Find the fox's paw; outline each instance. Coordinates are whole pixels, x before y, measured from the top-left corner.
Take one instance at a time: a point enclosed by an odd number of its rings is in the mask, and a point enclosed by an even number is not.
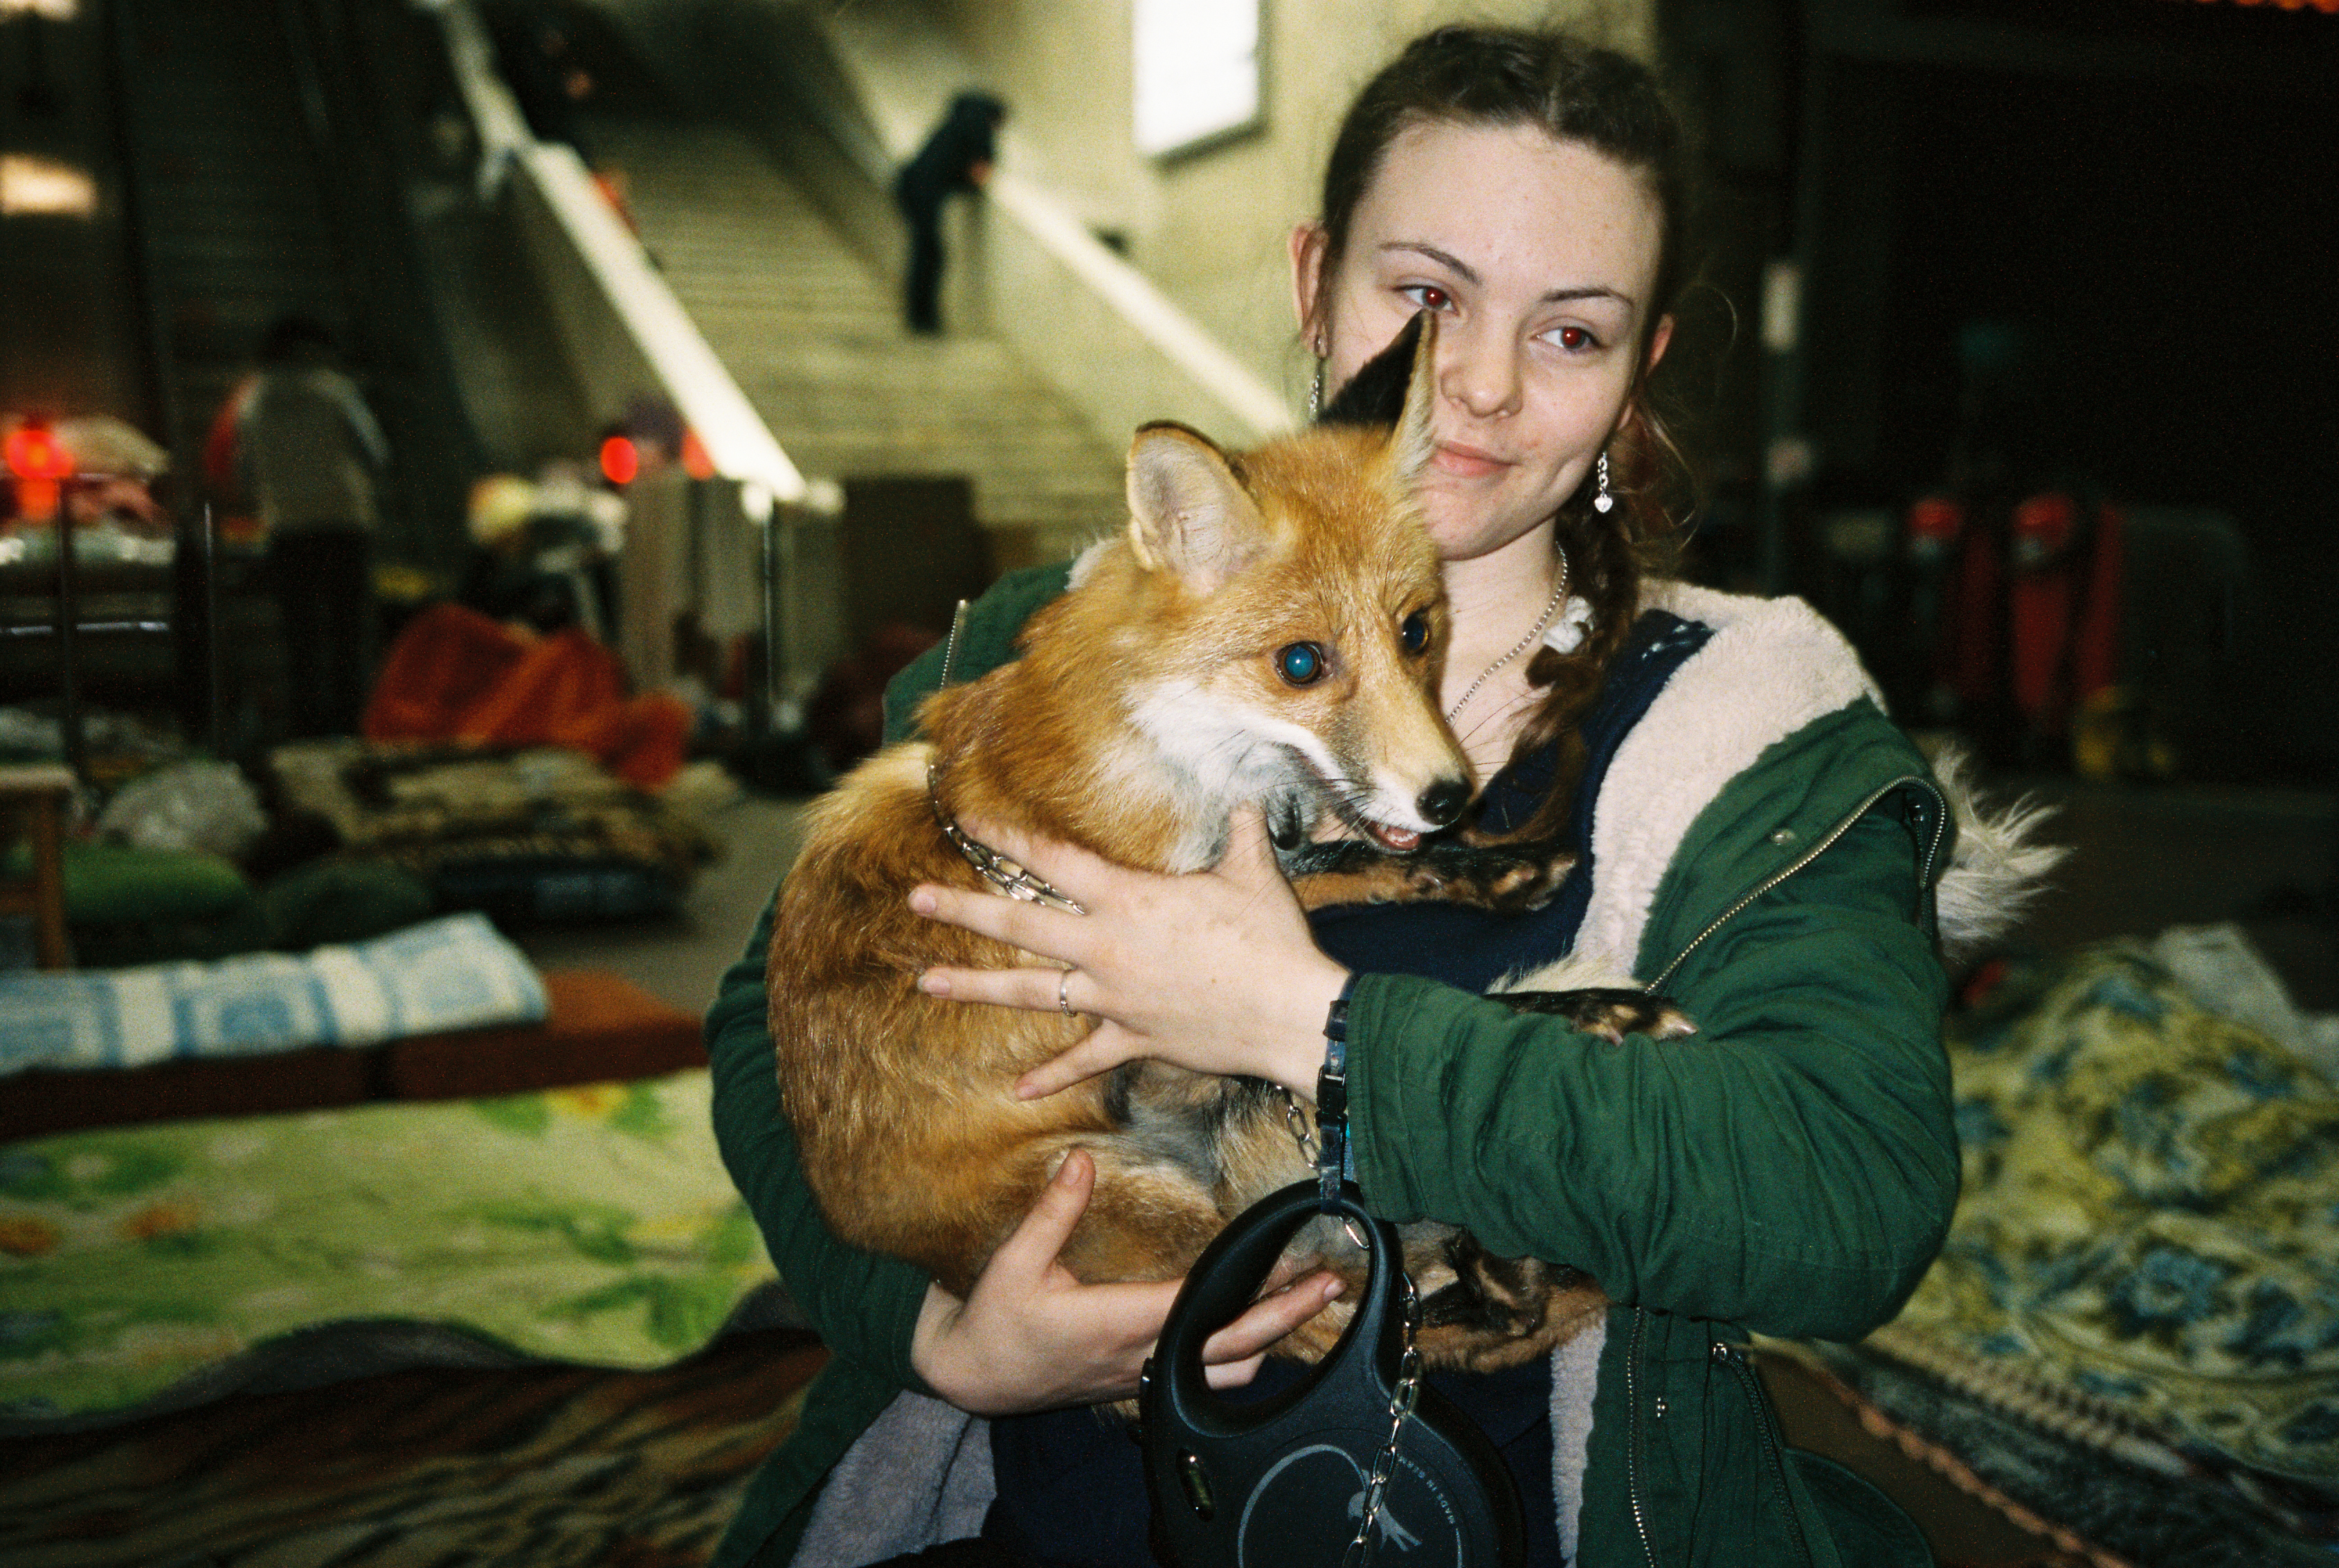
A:
[[[1514,914],[1548,903],[1576,863],[1576,854],[1550,843],[1476,845],[1452,839],[1434,839],[1409,852],[1396,853],[1363,840],[1313,841],[1278,853],[1285,869],[1309,910],[1333,904],[1444,902]]]
[[[1495,998],[1517,1011],[1563,1018],[1578,1030],[1614,1043],[1633,1033],[1659,1040],[1680,1039],[1698,1032],[1695,1022],[1666,999],[1628,988],[1599,988],[1580,990],[1505,992]]]
[[[1514,913],[1539,908],[1554,897],[1577,863],[1576,853],[1548,843],[1475,845],[1466,843],[1431,843],[1402,861],[1417,897],[1475,905],[1498,912]]]
[[[1606,1302],[1596,1283],[1580,1269],[1528,1258],[1500,1258],[1489,1254],[1466,1232],[1449,1241],[1446,1256],[1452,1280],[1424,1296],[1419,1342],[1425,1360],[1435,1366],[1462,1367],[1485,1373],[1536,1358],[1582,1327]]]

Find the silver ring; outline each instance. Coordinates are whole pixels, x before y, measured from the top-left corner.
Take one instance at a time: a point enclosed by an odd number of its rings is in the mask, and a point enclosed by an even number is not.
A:
[[[1074,971],[1069,968],[1061,972],[1058,991],[1058,1001],[1060,1010],[1069,1018],[1079,1016],[1069,1003],[1068,988],[1070,976]]]

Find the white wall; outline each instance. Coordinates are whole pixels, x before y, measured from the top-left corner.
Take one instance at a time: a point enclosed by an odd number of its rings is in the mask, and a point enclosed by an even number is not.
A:
[[[1189,156],[1156,162],[1136,152],[1131,131],[1130,9],[1124,0],[876,0],[844,14],[883,13],[906,33],[921,11],[943,23],[971,79],[938,87],[927,116],[938,116],[950,88],[978,85],[997,93],[1012,105],[1002,163],[1053,191],[1093,228],[1127,233],[1133,262],[1258,375],[1298,402],[1309,368],[1295,337],[1285,243],[1293,223],[1315,215],[1319,174],[1340,116],[1357,89],[1407,40],[1435,25],[1458,20],[1557,25],[1645,57],[1654,49],[1654,0],[1578,0],[1554,5],[1507,0],[1264,0],[1265,123],[1262,131]]]

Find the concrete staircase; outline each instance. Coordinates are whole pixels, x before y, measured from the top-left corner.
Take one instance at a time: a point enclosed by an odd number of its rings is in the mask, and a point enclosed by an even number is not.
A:
[[[597,158],[621,167],[641,237],[680,301],[791,458],[809,475],[830,478],[965,475],[972,482],[977,518],[991,535],[994,561],[1002,568],[1060,557],[1124,519],[1120,431],[1106,439],[996,341],[978,337],[913,338],[901,328],[895,282],[875,275],[748,137],[727,128],[672,119],[596,117],[590,131]]]
[[[301,113],[299,92],[279,10],[265,0],[139,0],[130,12],[142,68],[136,85],[135,125],[149,163],[145,239],[169,317],[178,429],[166,434],[177,451],[200,452],[210,420],[229,390],[250,366],[267,325],[281,314],[302,313],[324,325],[348,348],[351,299],[341,250]]]

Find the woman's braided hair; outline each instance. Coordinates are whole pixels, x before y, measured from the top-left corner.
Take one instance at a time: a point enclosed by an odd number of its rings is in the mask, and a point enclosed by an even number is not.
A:
[[[1444,123],[1486,126],[1533,125],[1558,140],[1590,146],[1642,177],[1661,215],[1659,261],[1636,357],[1643,367],[1651,333],[1676,304],[1686,281],[1689,152],[1683,123],[1650,68],[1627,55],[1552,32],[1449,25],[1422,35],[1365,85],[1343,121],[1325,169],[1320,223],[1326,239],[1318,301],[1328,298],[1356,212],[1396,138],[1416,124]],[[1609,447],[1611,488],[1619,503],[1605,515],[1593,508],[1591,480],[1563,507],[1556,519],[1557,538],[1571,562],[1571,590],[1592,606],[1591,628],[1574,653],[1540,648],[1526,668],[1527,680],[1545,694],[1520,736],[1515,755],[1558,740],[1561,769],[1554,788],[1522,836],[1555,833],[1569,814],[1584,751],[1576,727],[1636,616],[1643,575],[1673,560],[1675,528],[1664,501],[1687,477],[1683,457],[1648,399],[1644,370],[1637,371],[1624,418]]]

